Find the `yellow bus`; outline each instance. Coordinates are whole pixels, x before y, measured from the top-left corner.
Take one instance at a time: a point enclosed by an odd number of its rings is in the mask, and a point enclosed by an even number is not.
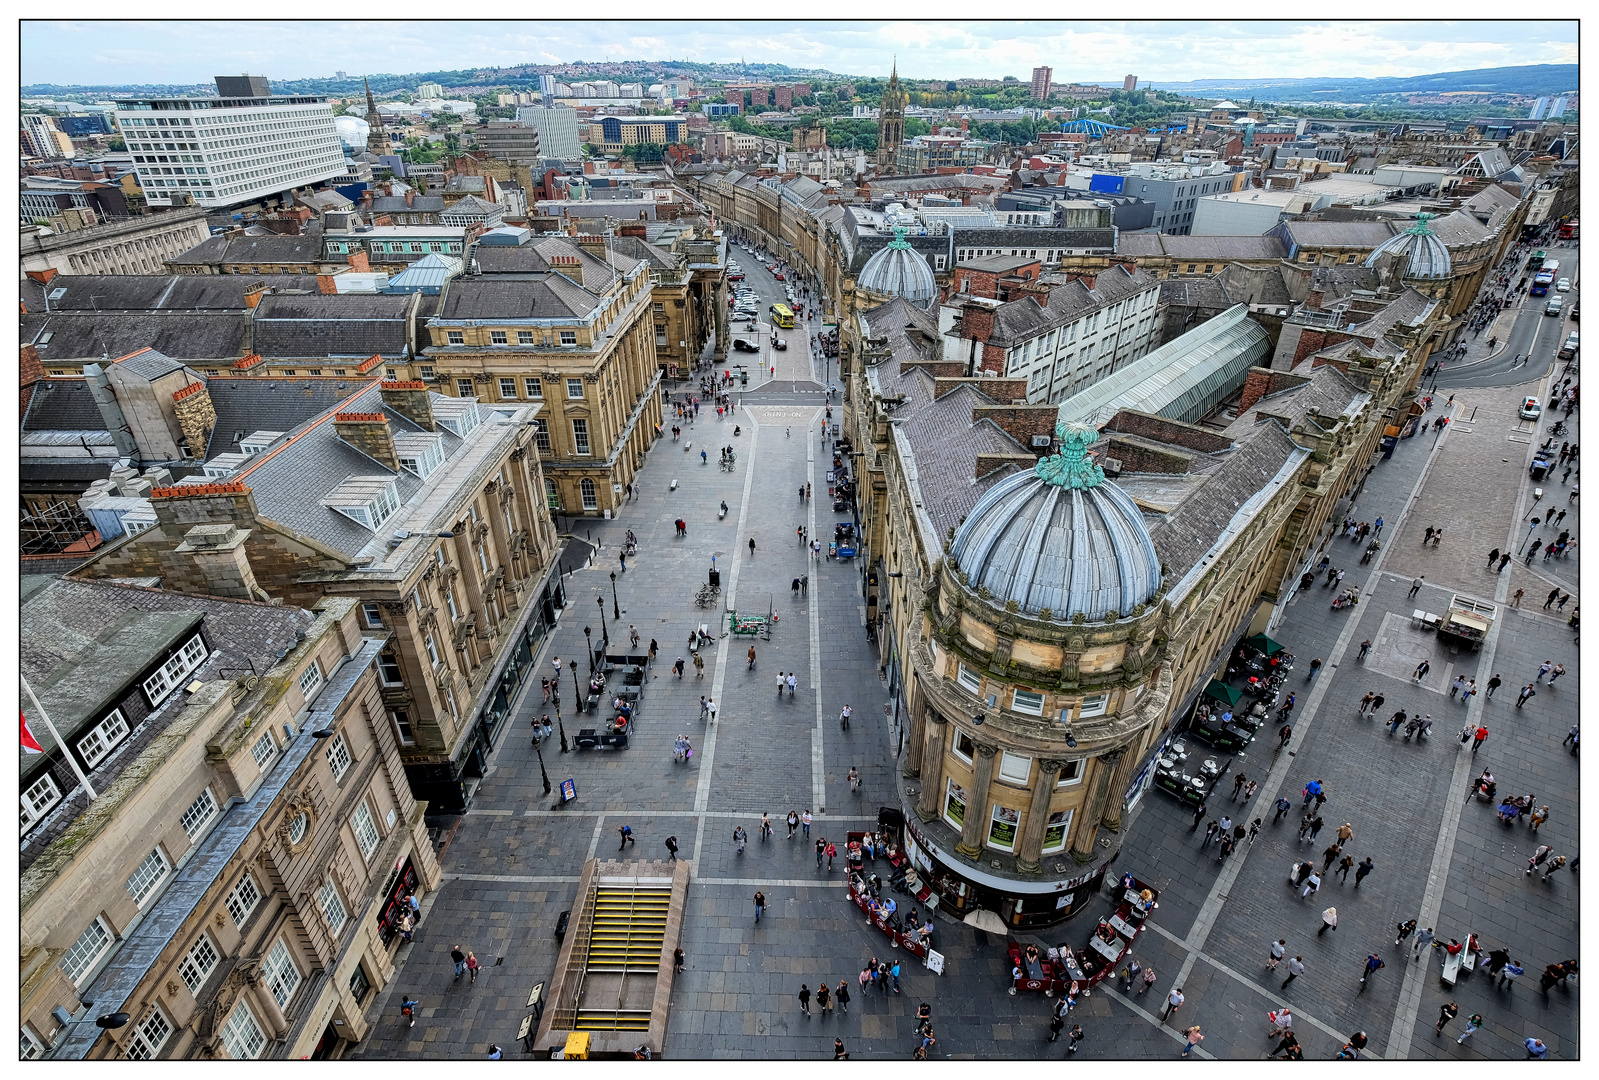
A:
[[[774,323],[778,328],[790,329],[794,327],[794,315],[791,309],[783,304],[774,304],[771,308]]]

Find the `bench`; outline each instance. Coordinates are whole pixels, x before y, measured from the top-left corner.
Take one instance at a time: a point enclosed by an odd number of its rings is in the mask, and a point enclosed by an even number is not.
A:
[[[555,927],[554,935],[558,942],[563,942],[569,924],[571,913],[570,909],[561,912]]]
[[[1446,986],[1455,987],[1458,974],[1462,964],[1462,953],[1449,954],[1446,950],[1441,973],[1441,979]]]

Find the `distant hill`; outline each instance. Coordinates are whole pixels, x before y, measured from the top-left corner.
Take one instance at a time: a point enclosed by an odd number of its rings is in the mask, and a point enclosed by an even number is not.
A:
[[[1404,77],[1360,78],[1163,80],[1150,80],[1159,89],[1200,96],[1254,98],[1258,101],[1367,101],[1379,95],[1463,91],[1479,91],[1544,96],[1577,90],[1579,66],[1562,64],[1487,68]]]

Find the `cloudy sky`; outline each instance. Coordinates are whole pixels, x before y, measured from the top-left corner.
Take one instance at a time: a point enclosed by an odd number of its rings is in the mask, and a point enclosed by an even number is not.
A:
[[[1399,76],[1496,66],[1578,62],[1576,21],[1518,22],[963,22],[764,22],[726,20],[714,21],[270,23],[232,22],[23,22],[21,26],[21,83],[203,82],[220,73],[256,72],[278,79],[330,76],[336,70],[396,73],[500,65],[632,59],[687,59],[703,62],[766,61],[857,75],[885,72],[896,55],[901,73],[917,78],[1028,76],[1033,65],[1050,64],[1057,82],[1115,80],[1134,72],[1145,82],[1228,77]]]

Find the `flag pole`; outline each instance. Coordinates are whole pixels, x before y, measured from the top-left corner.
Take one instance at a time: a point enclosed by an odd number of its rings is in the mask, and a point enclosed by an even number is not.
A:
[[[85,789],[91,802],[97,797],[92,786],[37,698],[25,676],[20,676],[22,685],[39,716],[43,721],[75,774]]]

